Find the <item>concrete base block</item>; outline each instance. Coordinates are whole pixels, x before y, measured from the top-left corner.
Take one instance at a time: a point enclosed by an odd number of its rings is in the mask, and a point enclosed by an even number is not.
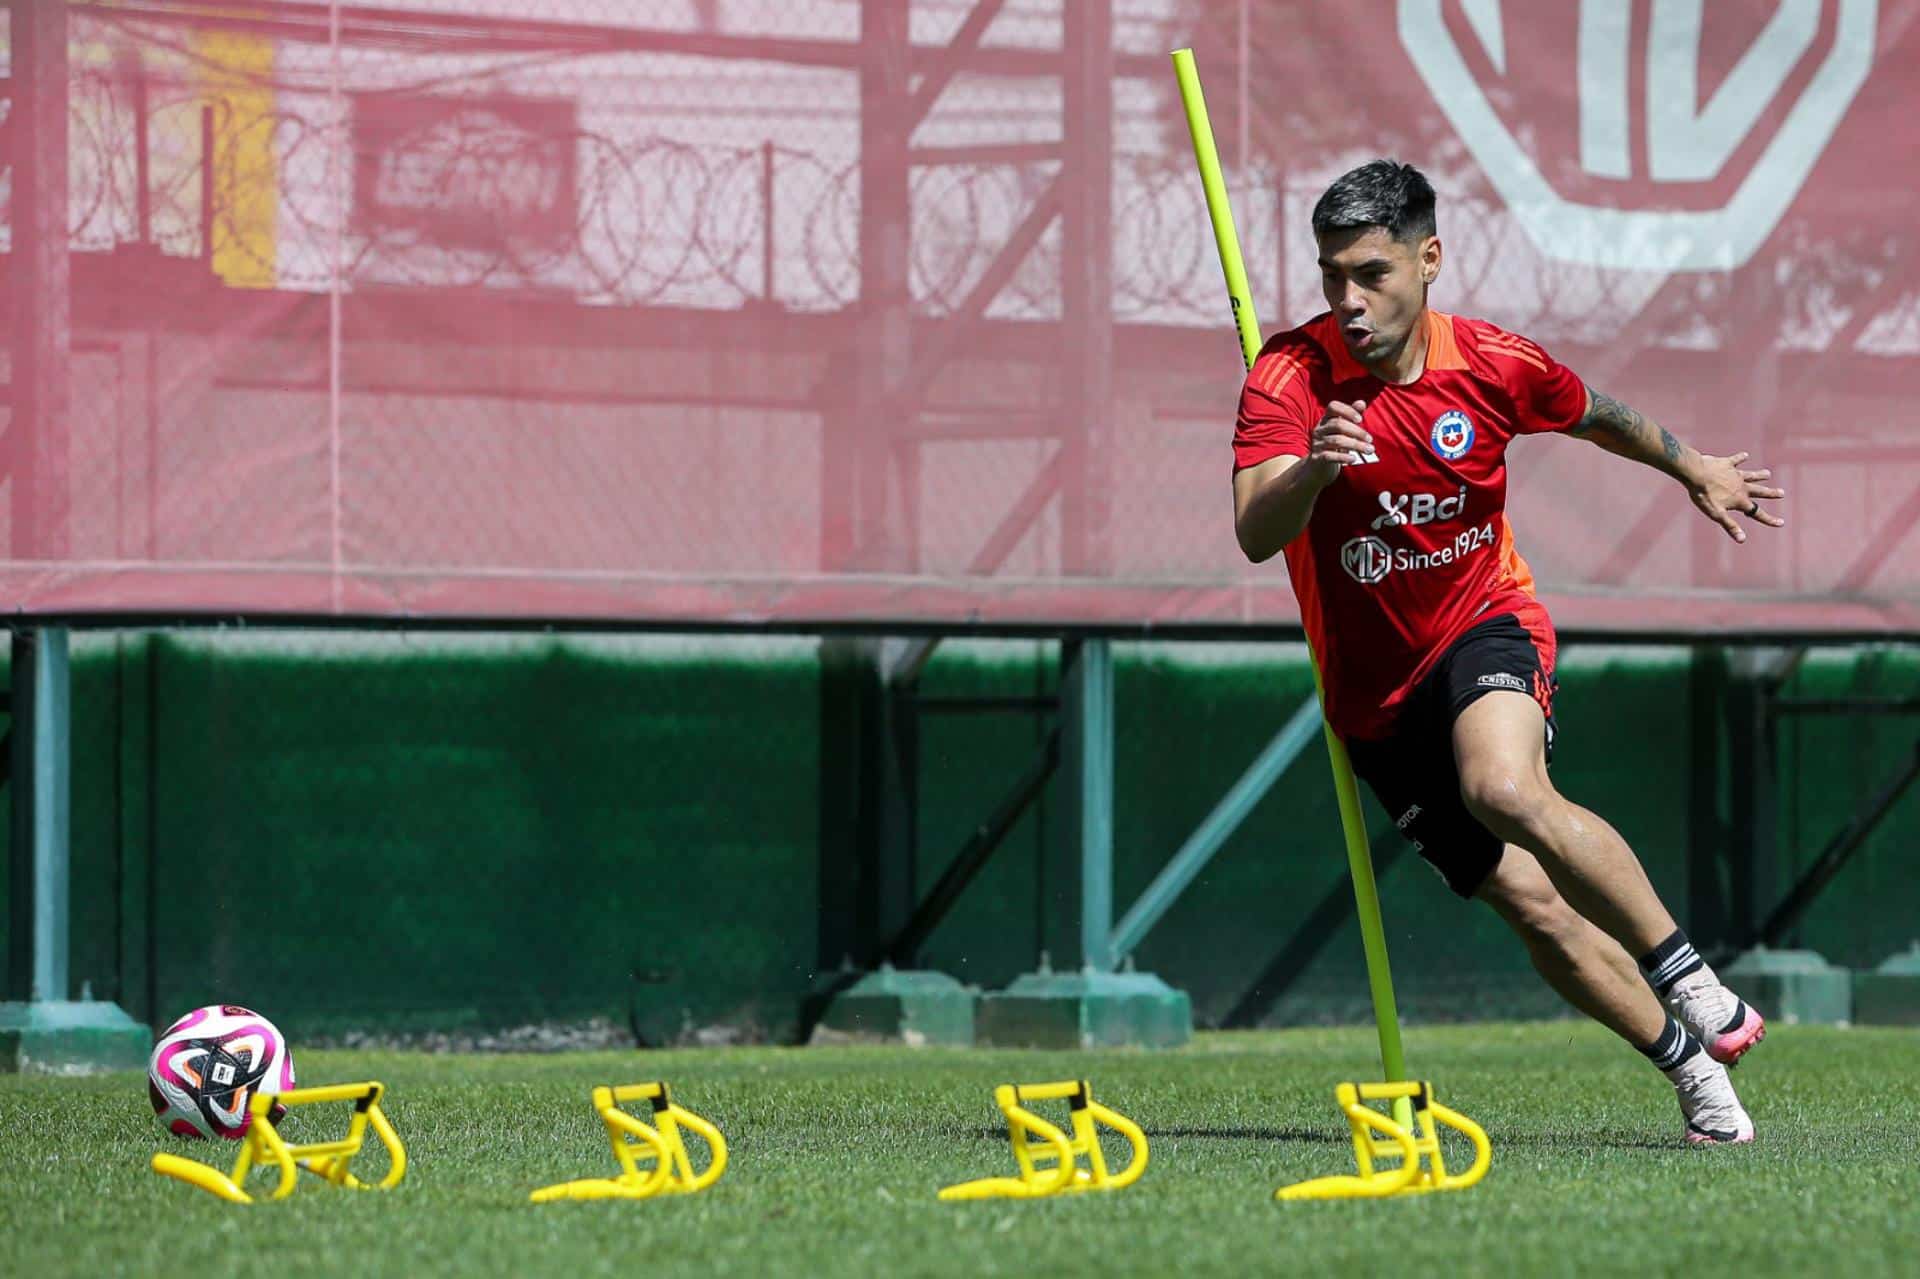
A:
[[[145,1068],[152,1043],[151,1031],[111,1002],[99,1001],[0,1002],[0,1072],[74,1074]]]
[[[1853,1020],[1858,1024],[1920,1026],[1920,941],[1915,941],[1908,951],[1894,955],[1871,971],[1855,973],[1853,979]]]
[[[975,1042],[976,990],[943,973],[920,970],[897,970],[885,965],[825,994],[811,1032],[811,1043],[858,1040],[926,1045],[969,1046]]]
[[[1718,970],[1722,979],[1770,1020],[1785,1024],[1828,1024],[1852,1021],[1852,974],[1811,951],[1757,946]]]
[[[982,1046],[1066,1049],[1096,1047],[1172,1048],[1187,1044],[1193,1035],[1190,997],[1149,973],[1096,973],[1062,974],[1041,972],[1020,976],[1005,991],[983,995],[978,1011],[977,1036]]]

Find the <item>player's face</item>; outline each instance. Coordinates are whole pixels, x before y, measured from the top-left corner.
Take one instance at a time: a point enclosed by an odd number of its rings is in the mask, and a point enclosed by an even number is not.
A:
[[[1427,287],[1439,265],[1439,241],[1433,236],[1409,243],[1395,240],[1385,227],[1370,227],[1324,234],[1318,242],[1324,294],[1350,353],[1363,364],[1376,365],[1394,362],[1404,349],[1425,306]]]

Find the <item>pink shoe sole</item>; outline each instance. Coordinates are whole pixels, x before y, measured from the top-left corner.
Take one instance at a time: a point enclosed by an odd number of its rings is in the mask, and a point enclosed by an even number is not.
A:
[[[1689,1127],[1686,1133],[1686,1141],[1689,1146],[1729,1144],[1749,1144],[1755,1141],[1755,1133],[1751,1131],[1729,1137],[1711,1135]]]
[[[1745,1053],[1765,1038],[1765,1024],[1763,1018],[1749,1006],[1743,1005],[1744,1017],[1736,1027],[1717,1036],[1706,1046],[1709,1056],[1727,1066],[1734,1066]]]

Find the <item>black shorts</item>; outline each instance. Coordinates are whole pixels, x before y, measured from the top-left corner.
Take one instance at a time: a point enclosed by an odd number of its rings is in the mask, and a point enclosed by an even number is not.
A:
[[[1454,893],[1470,899],[1500,861],[1504,843],[1476,820],[1464,805],[1452,740],[1453,723],[1468,706],[1492,691],[1509,690],[1532,695],[1546,714],[1546,756],[1550,764],[1555,738],[1552,698],[1557,685],[1532,638],[1514,616],[1505,613],[1476,625],[1455,641],[1405,701],[1390,737],[1372,741],[1352,740],[1346,746],[1356,775],[1366,781],[1416,852],[1440,873]]]

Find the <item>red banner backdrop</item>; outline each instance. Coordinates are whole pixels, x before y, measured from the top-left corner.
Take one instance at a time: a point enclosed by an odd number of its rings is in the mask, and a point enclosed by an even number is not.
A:
[[[228,614],[712,623],[1285,626],[1297,617],[1282,567],[1246,565],[1231,535],[1228,440],[1241,370],[1165,53],[1191,44],[1205,78],[1262,316],[1270,331],[1320,310],[1307,213],[1327,179],[1383,152],[1419,162],[1437,182],[1447,260],[1434,303],[1531,335],[1588,379],[1708,451],[1748,450],[1784,477],[1789,525],[1734,547],[1665,479],[1568,438],[1517,442],[1510,509],[1518,540],[1562,626],[1601,631],[1887,631],[1919,623],[1920,200],[1902,162],[1920,106],[1914,0],[1277,2],[754,4],[587,0],[368,3],[14,3],[9,10],[4,266],[8,397],[0,460],[0,602],[17,615]]]

